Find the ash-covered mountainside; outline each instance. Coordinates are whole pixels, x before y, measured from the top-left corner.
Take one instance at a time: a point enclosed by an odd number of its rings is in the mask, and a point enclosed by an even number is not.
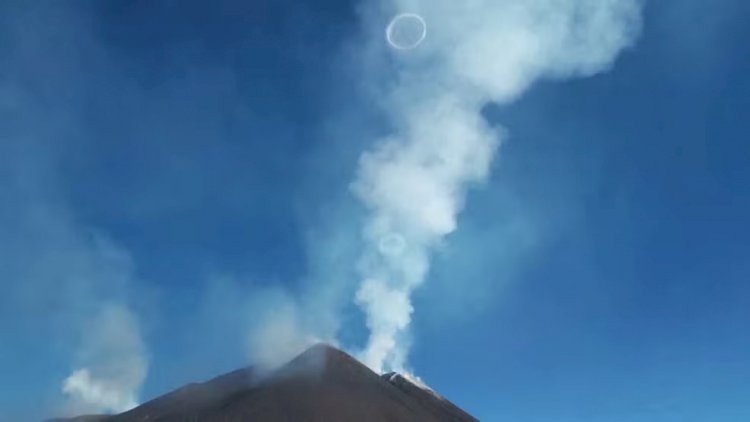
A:
[[[433,391],[417,385],[398,374],[392,373],[380,376],[344,352],[327,345],[320,344],[309,349],[273,373],[261,377],[251,367],[228,373],[203,383],[190,384],[121,414],[109,416],[88,416],[84,418],[62,419],[57,421],[137,422],[210,421],[309,421],[313,422],[438,421],[468,422],[477,420]]]

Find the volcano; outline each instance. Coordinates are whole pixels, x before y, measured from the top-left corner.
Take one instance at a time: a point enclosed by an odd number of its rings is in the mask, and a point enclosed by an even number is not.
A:
[[[325,344],[319,344],[310,348],[282,367],[270,373],[262,373],[251,367],[237,370],[204,382],[187,385],[118,415],[99,415],[83,416],[71,419],[57,419],[56,422],[121,422],[228,421],[312,422],[439,421],[466,422],[478,420],[433,391],[396,373],[379,375],[344,352]]]

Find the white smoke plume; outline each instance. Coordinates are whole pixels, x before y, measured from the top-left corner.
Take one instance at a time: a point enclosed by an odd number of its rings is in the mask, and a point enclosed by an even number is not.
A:
[[[69,398],[66,411],[71,414],[112,412],[117,413],[125,411],[137,406],[137,394],[147,374],[147,361],[145,357],[145,349],[137,321],[129,309],[121,305],[104,305],[96,318],[89,324],[79,360],[84,366],[75,370],[63,381],[63,391]]]
[[[372,80],[374,100],[382,105],[395,128],[394,133],[361,156],[353,190],[370,212],[363,231],[366,247],[358,268],[363,278],[355,299],[365,313],[370,336],[360,358],[375,371],[404,370],[409,348],[408,329],[413,311],[410,295],[428,276],[431,255],[447,235],[454,231],[469,187],[485,180],[501,140],[497,132],[491,130],[480,113],[489,102],[509,104],[538,80],[589,76],[608,69],[622,50],[633,43],[640,29],[641,1],[634,0],[393,0],[382,11],[385,17],[411,12],[422,17],[427,26],[427,36],[415,49],[391,49],[390,59],[397,74],[386,88]],[[375,44],[386,45],[385,36],[379,31]]]

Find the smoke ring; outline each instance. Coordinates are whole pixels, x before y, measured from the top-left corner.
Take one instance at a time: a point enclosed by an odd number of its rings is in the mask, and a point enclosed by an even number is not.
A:
[[[403,253],[407,246],[406,241],[402,235],[395,233],[390,233],[380,238],[378,245],[378,249],[380,253],[386,256],[395,256],[399,255]]]
[[[415,13],[402,13],[395,16],[390,22],[386,28],[385,34],[388,44],[395,49],[400,50],[410,50],[419,46],[425,40],[427,33],[427,25],[424,19],[419,15]],[[408,36],[405,39],[402,33],[404,30],[413,32],[416,32],[416,37],[410,40]]]

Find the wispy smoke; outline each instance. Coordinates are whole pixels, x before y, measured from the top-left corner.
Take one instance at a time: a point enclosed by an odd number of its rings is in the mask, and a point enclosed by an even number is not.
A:
[[[29,413],[53,411],[57,414],[60,409],[41,409],[41,403],[65,401],[63,410],[67,413],[119,411],[134,405],[147,368],[145,351],[138,323],[131,309],[127,306],[129,293],[136,283],[133,264],[129,255],[105,235],[86,225],[68,195],[65,160],[71,150],[84,155],[85,147],[77,141],[86,137],[90,119],[77,101],[79,92],[86,94],[91,75],[81,79],[81,69],[88,68],[88,58],[100,51],[77,8],[71,5],[44,5],[18,4],[3,8],[1,37],[6,48],[0,55],[0,113],[4,117],[0,126],[0,319],[0,335],[15,331],[19,333],[14,340],[32,350],[42,350],[51,354],[58,352],[71,360],[72,373],[68,376],[55,373],[55,385],[65,397],[45,397],[39,380],[29,380],[39,397],[40,409],[27,409]],[[54,358],[35,363],[52,374]],[[34,420],[30,414],[16,420]]]
[[[78,223],[62,195],[58,180],[60,122],[48,117],[52,112],[38,104],[31,90],[19,84],[13,88],[0,82],[0,92],[5,100],[14,100],[12,109],[20,121],[28,121],[21,134],[1,129],[3,141],[0,145],[0,209],[0,280],[0,315],[4,334],[8,323],[24,334],[18,340],[44,339],[51,353],[57,345],[65,355],[75,355],[71,366],[78,367],[66,378],[55,379],[66,399],[62,409],[38,409],[33,411],[74,414],[123,410],[133,405],[146,371],[146,359],[137,320],[126,305],[128,293],[135,283],[131,258],[104,235]],[[26,414],[24,420],[33,418]]]
[[[358,267],[362,280],[355,300],[365,312],[371,336],[361,357],[374,370],[404,370],[409,347],[408,330],[413,310],[411,294],[428,276],[431,255],[447,235],[456,229],[458,216],[464,205],[467,189],[487,178],[491,163],[501,141],[479,113],[488,102],[510,103],[539,79],[589,76],[608,69],[621,51],[633,42],[640,28],[641,1],[636,0],[392,0],[374,26],[385,27],[383,17],[404,13],[416,13],[430,26],[426,39],[414,49],[389,51],[396,74],[387,87],[371,74],[374,99],[382,104],[395,128],[392,135],[381,140],[361,157],[353,190],[370,212],[363,232],[366,248]],[[378,32],[374,44],[386,45],[382,32]]]
[[[145,358],[145,350],[137,322],[132,313],[126,308],[120,305],[108,305],[103,307],[97,316],[86,328],[87,333],[81,352],[80,360],[85,366],[75,370],[63,383],[63,391],[69,398],[68,411],[73,413],[104,412],[122,412],[137,406],[137,394],[147,373],[147,362]]]
[[[280,290],[269,290],[262,292],[256,292],[252,307],[256,313],[248,334],[248,348],[251,360],[259,371],[270,371],[289,361],[307,348],[320,341],[304,318],[306,314],[292,297]]]
[[[0,314],[25,332],[25,338],[31,332],[47,340],[51,351],[60,344],[65,354],[72,353],[74,370],[67,379],[55,379],[67,399],[62,409],[55,409],[54,413],[74,414],[122,410],[133,405],[146,372],[146,355],[137,319],[126,305],[128,293],[134,286],[133,266],[128,254],[104,236],[76,223],[51,182],[56,157],[41,143],[8,136],[0,148],[0,163],[7,177],[0,181],[0,201],[4,205],[0,217],[0,276],[4,281],[0,303]],[[32,139],[46,139],[43,133]]]

